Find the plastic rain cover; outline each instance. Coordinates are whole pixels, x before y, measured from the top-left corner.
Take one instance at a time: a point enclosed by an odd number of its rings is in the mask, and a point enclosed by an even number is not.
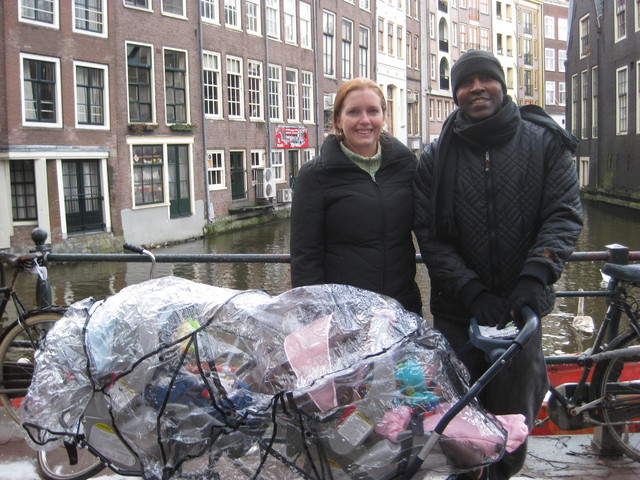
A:
[[[392,478],[419,451],[442,414],[467,391],[466,372],[440,333],[426,326],[422,318],[403,309],[395,300],[345,285],[321,285],[297,288],[273,297],[262,291],[240,291],[209,286],[174,277],[166,277],[130,286],[106,300],[76,302],[48,334],[43,348],[37,353],[37,364],[31,387],[20,409],[23,422],[36,448],[47,449],[59,445],[62,438],[82,434],[99,455],[118,472],[140,471],[144,478],[262,478],[271,479],[324,478]],[[482,410],[474,401],[457,416],[423,466],[468,469],[498,460],[505,450],[506,434],[499,421]]]

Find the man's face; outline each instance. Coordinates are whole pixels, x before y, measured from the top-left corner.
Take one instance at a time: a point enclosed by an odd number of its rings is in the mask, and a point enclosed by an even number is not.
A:
[[[501,83],[492,77],[484,74],[474,74],[465,78],[459,86],[456,92],[459,107],[466,118],[473,122],[482,120],[496,113],[502,104],[504,96]]]

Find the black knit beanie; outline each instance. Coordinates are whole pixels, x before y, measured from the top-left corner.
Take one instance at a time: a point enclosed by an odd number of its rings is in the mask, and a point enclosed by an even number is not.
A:
[[[451,70],[452,89],[453,99],[456,105],[458,104],[457,99],[456,92],[462,81],[467,77],[474,74],[485,74],[497,80],[501,83],[504,95],[507,91],[503,67],[494,55],[489,52],[481,50],[469,50],[462,54],[454,64]]]

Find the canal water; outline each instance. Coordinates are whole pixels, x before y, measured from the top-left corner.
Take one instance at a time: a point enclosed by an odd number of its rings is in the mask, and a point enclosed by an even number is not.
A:
[[[149,279],[149,263],[116,263],[98,262],[94,263],[58,264],[50,266],[49,271],[54,303],[69,304],[87,297],[102,298],[114,294],[125,286]],[[209,284],[237,289],[262,289],[275,296],[290,288],[290,272],[288,264],[232,263],[164,264],[156,265],[156,276],[173,275]],[[280,254],[289,252],[289,221],[281,221],[173,246],[155,249],[154,253],[178,254],[227,253],[265,253]],[[617,243],[627,246],[633,251],[640,251],[640,216],[636,210],[584,201],[584,228],[576,251],[603,251],[607,245]],[[588,347],[591,339],[572,328],[572,321],[578,310],[578,299],[566,297],[557,299],[555,311],[544,319],[544,348],[547,355],[581,351]],[[556,286],[559,291],[601,290],[601,262],[577,262],[568,264],[565,273]],[[604,298],[586,298],[584,313],[598,321],[604,314]],[[429,279],[424,265],[418,265],[417,280],[422,290],[425,315],[428,320]],[[20,287],[21,293],[33,307],[32,291],[35,278],[24,275]]]

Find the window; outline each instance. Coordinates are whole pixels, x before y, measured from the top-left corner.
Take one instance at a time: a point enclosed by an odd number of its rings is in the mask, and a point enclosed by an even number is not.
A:
[[[534,91],[533,84],[533,71],[529,69],[525,69],[523,73],[524,75],[523,84],[524,92],[525,96],[529,96],[529,97],[533,96]]]
[[[335,74],[334,58],[335,44],[335,15],[329,12],[323,11],[323,73],[327,76],[334,76]]]
[[[404,30],[402,26],[397,26],[396,31],[396,54],[398,58],[403,58],[403,44]]]
[[[572,105],[571,103],[572,111],[572,124],[571,122],[572,133],[577,136],[578,132],[578,113],[579,91],[578,80],[577,75],[573,75],[571,79],[571,85]]]
[[[242,60],[241,58],[233,57],[227,57],[226,61],[227,73],[228,117],[237,119],[244,118],[243,111],[243,83]]]
[[[480,12],[483,14],[487,14],[489,13],[488,0],[480,0]]]
[[[266,4],[266,25],[267,35],[272,38],[276,39],[280,39],[280,19],[279,0],[265,0]]]
[[[149,4],[150,0],[124,0],[124,2],[125,6],[138,8],[145,9],[149,9]]]
[[[69,234],[79,234],[94,231],[103,231],[105,226],[103,210],[104,197],[102,193],[101,170],[100,160],[94,160],[80,159],[78,160],[63,160],[61,164],[64,201],[64,211],[66,230]]]
[[[419,102],[416,102],[408,104],[408,110],[407,114],[408,118],[408,126],[407,130],[409,135],[416,136],[420,135],[419,120]]]
[[[567,26],[568,22],[567,19],[562,18],[558,18],[557,21],[557,38],[560,40],[566,41],[568,40],[567,33]]]
[[[76,102],[76,124],[79,126],[107,126],[106,113],[105,109],[108,108],[108,100],[105,88],[107,81],[107,67],[76,63],[75,68]]]
[[[344,19],[342,21],[342,79],[350,79],[352,76],[352,43],[353,25],[351,21]]]
[[[562,106],[566,105],[566,86],[564,82],[559,82],[558,85],[558,105]]]
[[[545,70],[550,71],[555,71],[555,50],[552,48],[545,48]]]
[[[165,68],[165,95],[166,117],[167,123],[188,123],[187,92],[186,53],[172,50],[165,50],[164,54]]]
[[[281,67],[274,65],[268,65],[268,97],[269,103],[268,107],[269,111],[269,118],[272,120],[282,120],[282,82]]]
[[[545,84],[545,101],[546,105],[553,105],[556,103],[556,99],[555,82],[551,81],[546,81]]]
[[[458,45],[458,25],[456,22],[452,22],[451,27],[451,39],[453,47]]]
[[[311,25],[311,8],[309,4],[302,2],[299,3],[300,13],[300,41],[301,47],[312,49],[311,33],[312,32]]]
[[[359,30],[359,77],[369,78],[369,53],[370,31],[367,27],[360,25]]]
[[[80,31],[100,35],[106,35],[105,23],[106,3],[101,0],[74,0],[74,31]]]
[[[523,26],[523,30],[525,34],[531,35],[532,33],[532,12],[528,11],[523,11],[522,14]]]
[[[263,119],[263,82],[262,63],[249,60],[248,63],[248,88],[249,110],[249,119]]]
[[[150,47],[134,44],[127,44],[127,57],[128,67],[127,74],[128,78],[129,114],[129,118],[131,122],[152,122],[152,60]]]
[[[12,215],[13,221],[28,221],[37,220],[37,209],[34,160],[9,161],[10,171],[11,197],[12,207]]]
[[[414,35],[413,50],[413,61],[412,63],[414,68],[419,69],[420,67],[420,38],[418,35]]]
[[[436,56],[435,54],[430,54],[430,78],[435,81],[437,75]]]
[[[588,124],[587,113],[589,110],[589,73],[587,70],[583,70],[580,74],[580,88],[582,95],[580,96],[582,100],[580,106],[580,110],[582,114],[580,126],[580,134],[582,138],[587,138],[589,132],[587,126]]]
[[[590,53],[589,34],[589,17],[588,15],[580,19],[579,27],[580,47],[580,54],[581,58],[586,56]]]
[[[592,127],[592,137],[597,139],[598,133],[598,66],[592,67],[591,74],[591,97]]]
[[[616,17],[615,28],[615,38],[616,42],[626,37],[626,0],[615,0]]]
[[[241,29],[240,10],[239,0],[224,0],[224,6],[225,26],[232,29]]]
[[[136,206],[161,203],[164,203],[163,166],[164,162],[162,145],[132,145],[133,170],[134,186],[134,201]]]
[[[20,20],[26,22],[38,24],[58,28],[58,24],[59,20],[58,16],[59,0],[20,0]]]
[[[459,26],[460,38],[460,43],[459,41],[461,51],[465,51],[467,48],[467,25],[465,24],[460,24]]]
[[[489,51],[490,50],[489,45],[489,30],[481,27],[480,32],[480,49],[487,51]]]
[[[220,118],[222,118],[221,87],[220,54],[215,53],[203,52],[203,84],[204,105],[205,115]]]
[[[184,17],[186,14],[185,9],[184,0],[161,0],[162,6],[162,13],[172,15]]]
[[[394,53],[394,24],[391,22],[387,22],[387,44],[388,52],[387,50],[388,55],[393,55]]]
[[[313,98],[314,100],[313,87],[313,74],[310,72],[301,71],[302,101],[302,121],[306,123],[310,123],[314,121]]]
[[[224,151],[207,151],[207,178],[209,190],[218,190],[226,188],[224,166]]]
[[[295,0],[284,0],[284,18],[285,38],[285,42],[290,44],[297,45],[297,29],[296,8],[296,4]]]
[[[297,70],[291,69],[286,69],[286,86],[287,108],[287,120],[293,122],[298,122],[298,113],[299,109],[298,102],[299,93],[298,76]]]
[[[264,160],[265,154],[264,150],[250,151],[250,156],[252,172],[252,184],[256,185],[258,178],[258,171],[264,168],[265,165]]]
[[[628,74],[627,67],[617,70],[616,75],[617,80],[616,85],[616,111],[617,123],[616,134],[626,134],[628,127]]]
[[[219,24],[218,0],[200,0],[200,6],[201,14],[203,21],[208,22]]]
[[[558,50],[558,71],[561,72],[565,72],[566,68],[566,64],[567,56],[566,50]]]
[[[61,102],[61,95],[59,82],[60,74],[60,66],[59,59],[21,54],[21,59],[23,86],[23,118],[25,124],[36,124],[40,126],[61,127],[61,113],[59,109]]]
[[[384,52],[385,39],[384,36],[384,21],[382,18],[378,18],[378,51],[380,52]]]
[[[247,32],[257,35],[261,35],[261,13],[260,4],[259,0],[246,0],[246,28]]]
[[[434,13],[430,13],[429,16],[429,34],[430,38],[434,39],[435,37],[435,20],[436,18]]]
[[[274,176],[276,181],[284,181],[284,153],[281,149],[276,151],[272,151],[270,157],[271,163],[271,167],[274,172]]]
[[[545,38],[554,39],[555,39],[555,18],[551,16],[545,16],[544,19],[544,32]],[[561,38],[559,37],[559,39],[563,39]]]
[[[368,11],[370,11],[370,0],[360,0],[359,5],[361,9]]]

